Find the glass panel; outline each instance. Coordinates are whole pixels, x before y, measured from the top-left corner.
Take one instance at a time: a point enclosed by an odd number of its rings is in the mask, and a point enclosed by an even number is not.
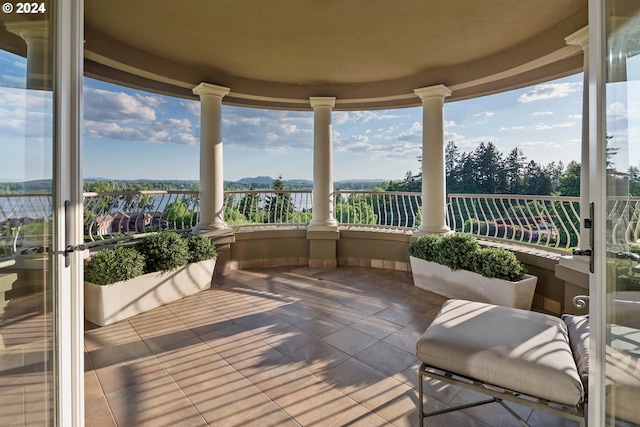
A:
[[[607,171],[607,206],[609,214],[607,219],[608,253],[607,285],[606,396],[606,411],[607,425],[625,426],[640,424],[640,411],[637,406],[640,401],[640,252],[640,1],[610,0],[607,4],[607,60],[606,105]]]
[[[0,409],[0,426],[25,425],[54,425],[56,416],[55,365],[54,361],[55,337],[54,317],[56,288],[48,252],[52,235],[53,157],[53,140],[52,41],[48,11],[53,7],[52,2],[20,3],[11,1],[3,3],[0,19],[0,132]]]

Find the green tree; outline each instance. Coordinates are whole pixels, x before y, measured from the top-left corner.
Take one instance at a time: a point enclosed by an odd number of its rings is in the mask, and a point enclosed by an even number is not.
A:
[[[581,167],[580,163],[573,161],[568,164],[566,171],[560,176],[559,189],[560,195],[564,196],[579,197],[580,195],[580,187]]]
[[[372,206],[363,195],[351,195],[347,201],[340,198],[338,199],[335,208],[335,215],[338,222],[342,224],[377,224],[377,217]]]
[[[163,212],[163,217],[167,222],[168,228],[184,229],[191,228],[196,225],[197,213],[191,210],[187,204],[181,200],[177,200],[167,204]]]
[[[475,166],[475,179],[479,193],[494,194],[504,191],[505,187],[505,175],[503,172],[503,163],[502,156],[495,145],[490,142],[486,144],[482,141],[479,146],[474,150],[473,154]]]
[[[526,194],[537,195],[550,195],[552,190],[551,178],[538,163],[532,160],[526,167],[525,174],[525,187],[524,189]]]
[[[514,148],[509,154],[506,159],[504,165],[507,189],[507,193],[512,194],[520,194],[524,187],[524,176],[526,157],[520,148]]]
[[[453,141],[449,141],[445,149],[446,184],[447,193],[458,193],[463,192],[463,183],[461,173],[462,155]]]
[[[283,192],[286,190],[284,182],[281,175],[273,181],[273,189],[276,191],[271,195],[265,197],[265,204],[264,209],[266,214],[264,220],[265,223],[283,223],[290,222],[292,217],[291,216],[295,209],[290,193]]]
[[[235,209],[243,215],[249,222],[258,223],[262,222],[262,213],[259,206],[261,201],[259,194],[247,193],[238,202]],[[252,186],[249,190],[253,190]]]
[[[631,166],[628,170],[629,190],[629,194],[632,196],[640,196],[640,171],[637,167]]]

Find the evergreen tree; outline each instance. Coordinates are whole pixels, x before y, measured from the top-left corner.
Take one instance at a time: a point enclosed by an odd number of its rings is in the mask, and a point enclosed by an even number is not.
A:
[[[552,190],[551,178],[538,163],[532,160],[529,163],[526,168],[525,175],[525,194],[536,195],[550,195]]]
[[[445,149],[446,182],[446,189],[447,193],[459,193],[463,191],[460,171],[462,156],[457,147],[453,141],[449,141]]]
[[[281,175],[273,181],[273,189],[276,191],[271,195],[265,197],[265,206],[266,218],[264,218],[264,222],[269,223],[276,223],[289,222],[290,219],[295,209],[294,204],[291,198],[291,194],[283,192],[286,190],[284,182]]]
[[[573,161],[568,164],[566,171],[565,171],[560,178],[559,183],[559,194],[563,196],[580,197],[580,189],[581,167],[580,163]]]
[[[524,187],[524,173],[526,157],[520,148],[514,148],[509,154],[505,160],[504,169],[506,179],[507,193],[512,194],[520,194]]]
[[[490,142],[486,144],[482,141],[473,153],[475,166],[475,179],[477,184],[477,188],[480,193],[491,194],[501,193],[505,191],[505,175],[503,172],[503,163],[502,156],[495,145]]]

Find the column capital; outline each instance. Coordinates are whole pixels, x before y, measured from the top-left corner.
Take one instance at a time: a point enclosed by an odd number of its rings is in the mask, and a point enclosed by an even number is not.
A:
[[[450,96],[453,92],[443,84],[438,85],[427,87],[415,89],[414,93],[423,100],[429,98],[435,98],[433,97],[444,98]]]
[[[309,98],[311,107],[315,109],[317,107],[326,107],[333,108],[335,105],[336,98],[334,97],[311,97]]]
[[[5,27],[9,32],[19,36],[27,43],[34,39],[47,40],[49,37],[49,20],[41,20],[39,21],[23,21],[9,22],[5,23]]]
[[[230,92],[230,88],[224,87],[202,82],[193,88],[193,93],[199,96],[208,95],[213,95],[222,98]]]
[[[571,45],[576,45],[580,46],[584,50],[588,49],[589,42],[589,37],[588,26],[586,26],[566,37],[565,36],[565,40],[566,44]]]

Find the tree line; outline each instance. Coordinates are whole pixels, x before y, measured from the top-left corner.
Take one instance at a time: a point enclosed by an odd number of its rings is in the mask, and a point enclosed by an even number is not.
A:
[[[579,196],[580,186],[580,164],[572,160],[566,167],[561,160],[544,165],[532,160],[528,160],[520,148],[515,148],[505,157],[492,142],[481,142],[477,148],[470,152],[461,152],[452,140],[445,147],[446,185],[446,193],[495,194],[561,195],[566,196]],[[414,174],[408,170],[403,181],[391,182],[387,185],[387,191],[403,191],[420,192],[422,184],[422,173]]]

